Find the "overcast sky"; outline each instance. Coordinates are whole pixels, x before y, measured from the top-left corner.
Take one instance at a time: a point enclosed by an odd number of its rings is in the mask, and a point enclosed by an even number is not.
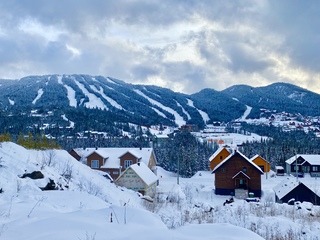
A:
[[[252,86],[264,86],[274,82],[289,82],[320,94],[320,1],[316,0],[303,1],[299,0],[229,0],[126,0],[66,0],[62,1],[46,0],[5,0],[0,2],[0,78],[15,79],[31,75],[60,74],[84,74],[108,76],[120,79],[126,82],[157,85],[188,94],[197,92],[204,88],[211,88],[221,90],[236,84],[246,84]]]

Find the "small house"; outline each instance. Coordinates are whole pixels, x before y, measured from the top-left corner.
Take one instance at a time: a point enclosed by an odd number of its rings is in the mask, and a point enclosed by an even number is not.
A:
[[[256,164],[251,161],[244,155],[238,151],[236,151],[232,154],[231,154],[215,167],[213,171],[211,172],[215,174],[215,193],[218,195],[234,195],[236,198],[240,198],[244,199],[248,197],[249,193],[253,193],[255,197],[261,197],[261,176],[264,172]]]
[[[229,150],[225,147],[219,147],[212,156],[211,155],[209,159],[210,165],[210,169],[212,170],[227,157],[231,154]]]
[[[138,163],[130,165],[130,166],[126,168],[124,172],[115,180],[115,184],[119,186],[125,187],[132,190],[136,191],[142,194],[150,197],[154,197],[156,193],[156,189],[158,182],[158,178],[143,162],[139,163],[138,161]]]
[[[286,163],[286,170],[288,174],[297,175],[302,176],[307,173],[311,175],[309,176],[315,177],[319,177],[320,175],[320,155],[312,154],[299,154],[292,157],[285,161]]]
[[[250,159],[253,162],[258,166],[259,166],[264,173],[266,173],[270,171],[270,163],[262,157],[257,154],[258,155],[256,155]]]
[[[301,179],[297,179],[293,177],[287,177],[287,178],[273,188],[273,189],[275,193],[276,202],[281,203],[287,203],[292,200],[297,201],[304,202],[302,201],[309,202],[310,202],[315,205],[320,205],[320,199],[319,194],[316,193],[306,182],[302,182]]]

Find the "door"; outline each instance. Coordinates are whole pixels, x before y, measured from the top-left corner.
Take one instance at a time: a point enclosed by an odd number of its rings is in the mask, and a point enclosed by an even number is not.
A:
[[[235,182],[236,186],[234,187],[242,189],[247,189],[248,187],[248,183],[247,179],[241,178],[237,178],[236,180],[236,184]]]

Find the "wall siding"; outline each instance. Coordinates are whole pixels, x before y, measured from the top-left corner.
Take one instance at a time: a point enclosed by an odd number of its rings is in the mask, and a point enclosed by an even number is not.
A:
[[[254,192],[257,197],[261,197],[261,172],[239,154],[235,154],[225,163],[215,171],[215,192],[219,192],[216,194],[226,193],[230,194],[230,192],[234,192],[235,186],[235,179],[231,179],[234,176],[246,166],[247,170],[245,174],[249,176],[247,187],[249,192]],[[226,194],[221,194],[224,195]]]

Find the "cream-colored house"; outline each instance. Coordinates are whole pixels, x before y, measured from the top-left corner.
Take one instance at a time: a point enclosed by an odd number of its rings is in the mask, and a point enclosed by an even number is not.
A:
[[[138,162],[138,163],[130,165],[130,166],[126,168],[124,172],[115,180],[115,184],[138,192],[144,195],[151,196],[149,197],[154,197],[156,193],[156,189],[158,182],[158,178],[147,166],[147,165],[142,162]]]

